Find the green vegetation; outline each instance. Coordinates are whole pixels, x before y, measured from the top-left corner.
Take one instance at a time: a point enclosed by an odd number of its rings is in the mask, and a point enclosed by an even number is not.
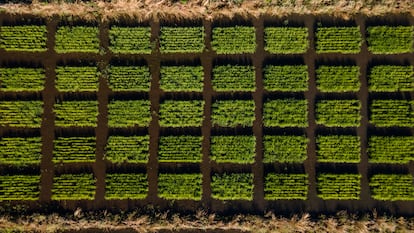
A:
[[[217,66],[213,68],[212,86],[215,91],[255,91],[255,74],[254,67],[252,66],[228,65],[224,66]]]
[[[264,186],[265,198],[267,200],[306,200],[308,191],[308,174],[268,174],[265,178]]]
[[[371,112],[370,122],[377,127],[414,127],[414,101],[404,100],[373,100],[370,108]]]
[[[173,200],[195,200],[200,201],[202,196],[202,174],[159,174],[158,179],[158,196],[161,198]]]
[[[107,143],[106,150],[105,158],[113,163],[147,163],[149,156],[149,135],[143,136],[110,136]]]
[[[72,67],[67,66],[63,67],[56,67],[56,86],[59,91],[77,92],[78,91],[97,91],[99,87],[99,84],[97,67]]]
[[[115,53],[134,54],[138,53],[141,54],[150,54],[152,50],[150,39],[151,35],[151,27],[124,27],[112,26],[109,30],[109,38],[110,44],[109,46],[111,51]]]
[[[347,135],[331,135],[327,136],[318,136],[316,141],[317,145],[317,158],[319,162],[325,162],[348,163],[358,163],[360,160],[360,142],[359,137],[355,136]]]
[[[56,115],[55,121],[55,125],[59,127],[74,127],[72,126],[81,127],[97,127],[98,105],[98,101],[64,101],[62,102],[55,103],[54,108],[54,112]]]
[[[414,91],[414,66],[406,66],[384,65],[376,66],[371,68],[370,73],[368,78],[369,88],[370,91],[383,92]]]
[[[0,91],[40,91],[44,89],[45,77],[45,70],[41,68],[26,68],[20,67],[18,68],[0,68]]]
[[[359,126],[361,117],[360,114],[360,102],[357,100],[321,100],[316,103],[316,118],[317,124],[324,125],[328,127],[355,127]]]
[[[61,174],[63,175],[55,176],[53,179],[52,196],[52,200],[94,200],[95,190],[95,180],[92,174]]]
[[[94,137],[59,137],[54,140],[53,161],[55,163],[62,163],[83,162],[95,162],[95,158],[96,138]]]
[[[235,173],[231,174],[221,174],[223,175],[216,174],[212,176],[211,191],[212,189],[212,198],[220,200],[253,200],[253,174],[247,173]]]
[[[40,175],[7,175],[5,176],[0,176],[0,201],[16,201],[29,200],[33,201],[39,199],[40,191]]]
[[[149,100],[114,100],[109,102],[108,107],[108,123],[109,127],[131,127],[135,126],[146,127],[150,124],[152,117],[151,118],[150,106],[151,104]]]
[[[223,127],[232,127],[241,126],[248,127],[252,126],[255,119],[255,106],[254,101],[250,100],[218,100],[213,103],[212,108],[212,114],[211,118],[212,120],[212,124]]]
[[[215,50],[217,54],[229,54],[250,53],[254,53],[256,49],[256,42],[255,29],[254,27],[240,26],[236,26],[232,27],[216,27],[212,29],[212,39],[211,43],[213,50]]]
[[[148,190],[148,182],[146,174],[106,174],[106,178],[105,180],[106,184],[105,189],[105,200],[114,200],[135,199],[143,199],[147,196]]]
[[[17,51],[38,52],[42,52],[47,50],[46,42],[47,40],[47,31],[46,26],[25,25],[23,26],[1,26],[0,33],[0,48],[9,51]]]
[[[202,161],[202,145],[203,137],[197,136],[192,136],[183,135],[179,136],[161,136],[159,140],[158,157],[158,162],[188,162],[197,163]]]
[[[360,47],[362,43],[362,39],[359,27],[318,27],[316,31],[316,51],[319,53],[328,53],[332,52],[341,53],[357,53],[360,51]]]
[[[198,100],[181,101],[177,100],[166,100],[160,104],[159,117],[160,115],[159,122],[161,127],[198,127],[202,126],[203,119],[204,105],[204,101]]]
[[[359,76],[360,74],[358,66],[324,66],[317,67],[316,73],[316,77],[317,85],[318,89],[322,92],[357,92],[360,87]]]
[[[369,139],[368,148],[369,162],[374,163],[381,163],[404,164],[411,162],[409,161],[414,161],[414,137],[410,136],[371,136]]]
[[[414,201],[414,181],[413,177],[409,174],[378,174],[371,177],[370,182],[371,194],[373,198],[377,200],[392,201],[402,200],[405,201]]]
[[[20,138],[22,137],[0,137],[0,164],[7,164],[20,166],[21,165],[35,165],[40,164],[41,156],[41,137]]]
[[[57,29],[55,37],[56,37],[55,41],[56,45],[55,44],[55,49],[57,53],[83,52],[87,52],[96,53],[99,51],[99,37],[98,39],[99,30],[97,27],[77,26],[62,26]]]
[[[263,123],[265,127],[305,127],[308,125],[307,118],[307,100],[293,99],[277,99],[275,100],[269,100],[264,103],[263,112]]]
[[[42,120],[41,116],[43,111],[42,107],[43,103],[40,101],[0,101],[0,126],[19,127],[40,128]]]
[[[203,92],[203,86],[204,74],[202,66],[161,66],[160,71],[160,88],[165,91],[170,92],[184,91]]]
[[[318,197],[319,197],[325,200],[360,200],[360,193],[361,189],[360,184],[361,175],[357,174],[320,174],[317,178],[317,183]]]
[[[160,32],[160,51],[163,53],[179,53],[198,52],[202,52],[204,48],[204,27],[161,27]]]
[[[309,140],[304,136],[282,135],[265,135],[263,139],[264,149],[264,154],[263,163],[272,163],[276,162],[283,163],[302,163],[306,160],[307,156],[307,144]]]
[[[307,66],[303,65],[293,65],[277,66],[269,65],[264,68],[264,86],[265,90],[272,91],[285,91],[289,92],[296,91],[306,91],[308,88],[308,70]]]
[[[219,163],[230,163],[249,164],[254,163],[255,155],[256,138],[253,136],[238,136],[211,136],[211,159]]]
[[[309,46],[308,35],[308,31],[306,27],[266,27],[264,30],[265,50],[271,53],[285,54],[298,53],[305,53]]]
[[[368,48],[372,53],[377,54],[408,53],[414,51],[413,48],[414,26],[398,26],[394,27],[390,26],[374,26],[367,28],[368,33],[367,38]]]
[[[109,83],[109,86],[112,91],[143,91],[148,92],[150,89],[150,85],[151,75],[148,66],[111,66],[109,69],[109,75],[108,79]]]

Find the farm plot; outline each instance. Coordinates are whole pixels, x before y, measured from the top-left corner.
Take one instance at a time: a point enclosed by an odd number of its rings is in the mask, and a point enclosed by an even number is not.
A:
[[[239,126],[246,127],[251,127],[255,118],[254,111],[255,105],[253,100],[216,100],[212,105],[212,122],[213,126],[230,127],[235,127]]]
[[[98,109],[98,101],[64,101],[62,102],[55,103],[54,108],[54,113],[56,114],[55,125],[61,127],[96,127],[97,123]]]
[[[330,66],[324,65],[319,67],[316,71],[316,77],[317,85],[318,89],[322,92],[356,92],[360,89],[359,76],[359,66]]]
[[[135,199],[143,199],[147,196],[148,190],[148,182],[146,174],[142,174],[136,173],[138,174],[113,173],[115,174],[107,174],[105,182],[106,182],[105,198],[107,200],[114,200]]]
[[[82,173],[84,174],[67,174],[55,175],[53,179],[52,196],[52,200],[93,200],[95,195],[95,179],[92,174]]]
[[[109,127],[135,127],[133,126],[147,127],[152,119],[150,111],[150,100],[114,100],[109,102],[108,107],[108,123]]]
[[[358,200],[360,197],[360,193],[361,189],[360,184],[361,175],[357,174],[320,174],[317,178],[317,183],[318,197],[319,197],[325,200]]]
[[[413,52],[413,48],[414,40],[413,42],[414,34],[414,26],[398,26],[394,27],[388,26],[372,26],[367,28],[368,35],[367,36],[367,42],[369,51],[375,54],[387,54],[404,53]]]
[[[120,136],[112,135],[114,136],[109,136],[105,150],[106,152],[105,159],[114,163],[147,163],[149,156],[149,135],[141,136]]]
[[[246,26],[235,26],[233,27],[214,27],[212,30],[212,39],[211,44],[214,51],[218,54],[231,54],[254,53],[256,50],[256,45],[255,28]]]
[[[132,54],[150,54],[152,50],[152,45],[150,41],[151,33],[151,27],[126,27],[112,26],[109,31],[110,50],[115,53]]]
[[[231,163],[246,164],[250,164],[254,162],[255,153],[256,139],[254,136],[245,136],[240,135],[238,136],[211,136],[211,159],[219,163]]]
[[[307,157],[307,144],[309,140],[305,136],[283,135],[265,135],[263,141],[264,150],[264,154],[263,163],[273,163],[277,162],[282,163],[300,163],[304,162]]]
[[[190,162],[194,163],[201,162],[202,156],[202,142],[203,138],[199,136],[193,136],[182,135],[178,136],[161,136],[159,141],[158,156],[158,162]]]
[[[150,85],[151,75],[148,66],[109,66],[109,75],[108,80],[109,88],[113,91],[139,91],[148,92],[150,89]]]
[[[368,149],[369,161],[372,163],[379,163],[400,164],[409,163],[410,161],[414,161],[414,137],[406,136],[372,136],[369,138]]]
[[[38,200],[40,193],[40,175],[7,175],[5,176],[0,176],[0,201],[7,201],[34,200]]]
[[[2,137],[0,140],[0,164],[6,164],[18,166],[33,165],[40,164],[41,156],[41,149],[42,143],[40,137]]]
[[[203,92],[203,86],[204,74],[202,66],[161,66],[160,71],[160,87],[163,91],[170,92]]]
[[[45,79],[45,70],[41,68],[32,68],[19,67],[15,68],[0,68],[0,91],[11,91],[15,92],[24,91],[40,91],[44,89]]]
[[[200,100],[166,100],[160,104],[160,108],[159,115],[160,115],[159,122],[161,127],[201,127],[203,120],[204,102]]]
[[[358,163],[360,160],[360,141],[357,136],[345,135],[334,135],[322,136],[322,135],[317,137],[317,158],[319,162],[325,162],[348,163]]]
[[[61,53],[84,52],[95,53],[99,52],[99,30],[97,27],[81,26],[62,26],[57,29],[55,37],[55,50],[57,53]]]
[[[306,200],[308,191],[308,174],[277,174],[269,173],[265,178],[265,185],[264,189],[265,195],[265,200]]]
[[[214,174],[212,177],[211,190],[212,188],[212,198],[220,200],[253,200],[253,175],[249,173],[233,173],[229,174]]]
[[[316,49],[317,53],[341,53],[345,54],[354,53],[359,53],[362,42],[362,38],[359,27],[318,27],[316,30]]]
[[[1,26],[0,35],[0,49],[3,49],[7,51],[32,52],[42,52],[47,50],[46,42],[47,40],[46,36],[47,32],[46,26],[28,25],[22,26]]]
[[[402,100],[373,100],[370,107],[371,113],[370,122],[378,127],[414,127],[414,101]]]
[[[98,79],[98,72],[96,67],[80,67],[66,66],[56,67],[56,87],[59,91],[64,92],[92,91],[97,91],[99,86]]]
[[[368,79],[369,87],[369,91],[374,92],[387,92],[410,91],[414,91],[414,66],[407,66],[385,65],[378,65],[380,66],[375,66],[371,68],[370,73]]]
[[[214,90],[219,92],[222,91],[255,91],[255,74],[254,67],[252,66],[227,65],[225,66],[218,66],[214,67],[213,71],[212,84]]]
[[[5,126],[12,127],[40,128],[42,120],[41,116],[43,111],[42,107],[43,103],[40,101],[0,101],[0,126],[5,127]]]
[[[158,175],[158,196],[161,198],[173,200],[201,200],[202,192],[202,174],[174,174],[162,173]]]
[[[324,125],[328,127],[355,127],[359,126],[361,117],[360,114],[360,102],[357,100],[321,100],[316,103],[316,120],[317,124]]]
[[[160,32],[160,52],[165,53],[187,53],[191,52],[198,53],[202,52],[204,48],[204,27],[161,27]]]
[[[96,141],[95,137],[59,137],[54,140],[53,163],[64,163],[85,162],[95,162],[95,155]]]
[[[266,27],[264,30],[265,50],[271,53],[284,54],[301,53],[305,53],[309,46],[308,33],[308,29],[304,27]]]
[[[296,92],[305,91],[308,89],[308,78],[309,80],[307,66],[303,65],[287,65],[283,66],[269,65],[264,68],[264,86],[265,90],[270,91]]]
[[[414,200],[414,189],[413,180],[414,180],[412,176],[408,174],[377,174],[371,177],[370,182],[371,194],[374,199],[379,200],[395,201],[400,200],[406,200],[404,201]]]
[[[275,100],[269,100],[264,103],[263,116],[263,122],[266,127],[306,127],[308,123],[307,116],[307,101],[299,99],[277,99]]]

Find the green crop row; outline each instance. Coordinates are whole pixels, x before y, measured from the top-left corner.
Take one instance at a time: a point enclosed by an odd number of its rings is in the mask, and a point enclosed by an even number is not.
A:
[[[176,200],[201,200],[202,194],[202,174],[169,174],[163,173],[165,174],[159,174],[158,179],[158,195],[160,198]]]
[[[253,200],[253,174],[247,173],[234,173],[230,174],[221,174],[223,175],[216,174],[212,176],[211,188],[212,194],[212,198],[220,200]]]
[[[357,174],[320,174],[317,178],[317,183],[318,197],[319,197],[325,200],[358,200],[360,197],[360,193],[361,189],[360,185],[361,175]]]
[[[0,101],[0,126],[19,127],[40,128],[42,120],[41,116],[43,111],[42,107],[43,103],[40,101]]]
[[[230,163],[249,164],[254,163],[256,147],[256,138],[253,136],[211,136],[211,145],[210,152],[212,160],[218,163]]]
[[[198,52],[202,52],[204,48],[204,27],[161,27],[160,32],[160,51],[164,53],[173,53]]]
[[[305,53],[309,46],[308,36],[308,32],[307,28],[303,27],[266,27],[264,30],[265,38],[264,36],[265,44],[265,50],[271,53],[280,53],[284,54],[299,53]]]
[[[360,74],[358,66],[328,66],[324,65],[317,68],[316,71],[316,77],[317,85],[318,89],[322,92],[357,92],[360,87],[359,76]]]
[[[372,197],[377,200],[392,201],[402,200],[407,201],[414,201],[414,181],[413,177],[409,174],[404,174],[400,175],[394,174],[378,174],[371,177],[369,185],[370,185],[371,193]]]
[[[410,161],[414,161],[414,137],[410,136],[372,136],[369,138],[368,149],[369,161],[372,163],[396,163],[400,164],[409,163]]]
[[[17,51],[40,52],[48,50],[46,44],[47,39],[46,34],[47,36],[47,31],[46,26],[24,25],[26,26],[1,26],[0,33],[0,48],[4,49],[7,51]]]
[[[308,125],[307,100],[295,99],[277,99],[275,100],[269,100],[264,103],[263,112],[263,122],[264,126],[269,127],[305,127]]]
[[[106,174],[106,178],[105,180],[106,184],[105,191],[105,200],[113,200],[134,199],[143,199],[147,196],[148,190],[148,180],[146,174]]]
[[[95,155],[96,141],[95,137],[59,137],[54,140],[53,161],[55,163],[61,163],[82,162],[95,162]]]
[[[404,100],[373,100],[370,107],[371,113],[370,122],[378,127],[393,127],[397,126],[402,127],[414,127],[414,101]]]
[[[362,43],[362,39],[359,27],[318,27],[316,30],[316,51],[319,53],[335,52],[338,53],[357,53],[360,51],[360,47]]]
[[[144,91],[148,92],[150,89],[150,85],[151,75],[148,67],[144,66],[111,66],[109,69],[109,78],[108,76],[109,87],[114,91]]]
[[[302,163],[306,160],[307,156],[307,144],[309,140],[304,136],[282,135],[265,135],[263,139],[264,153],[263,163],[273,163],[277,162],[282,163]]]
[[[212,39],[211,43],[213,50],[215,50],[217,54],[227,54],[250,53],[254,53],[256,49],[256,42],[255,29],[254,27],[240,26],[235,26],[233,27],[217,27],[213,28],[212,33]]]
[[[141,126],[139,127],[149,126],[152,119],[150,109],[150,100],[114,100],[109,102],[108,107],[108,123],[109,127],[126,127]]]
[[[161,66],[160,71],[160,87],[163,91],[170,92],[186,91],[187,92],[191,91],[196,92],[203,92],[203,85],[204,75],[202,66]]]
[[[62,102],[55,103],[54,108],[54,112],[56,116],[55,121],[55,125],[61,127],[71,127],[75,126],[80,127],[97,127],[98,105],[97,101],[64,101]]]
[[[414,66],[407,66],[385,65],[381,65],[379,66],[375,66],[371,68],[370,73],[368,78],[369,88],[370,91],[381,92],[386,92],[409,91],[414,91]]]
[[[196,100],[185,101],[171,100],[166,100],[160,104],[159,117],[159,122],[161,127],[198,127],[202,126],[203,119],[204,105],[204,101]]]
[[[105,158],[113,163],[147,163],[149,156],[149,136],[148,135],[144,136],[110,136],[107,143],[106,147],[106,151]]]
[[[9,137],[2,137],[0,140],[0,164],[23,165],[36,164],[40,164],[41,158],[41,138],[39,137],[24,138],[16,137],[11,138]]]
[[[81,52],[88,52],[97,53],[100,47],[99,44],[99,30],[97,27],[75,26],[62,26],[57,29],[55,37],[55,48],[56,52],[60,53]]]
[[[144,54],[150,54],[152,50],[152,45],[150,41],[151,33],[151,27],[122,27],[114,26],[109,29],[110,49],[115,53],[122,53],[133,54],[137,53]]]
[[[218,100],[213,103],[212,108],[212,115],[211,117],[213,125],[225,127],[232,127],[241,126],[248,127],[252,126],[255,119],[255,106],[254,101],[250,100]]]
[[[360,114],[360,102],[357,100],[321,100],[316,103],[316,120],[317,124],[324,125],[328,127],[355,127],[359,126],[361,117]]]
[[[398,26],[394,27],[388,26],[375,26],[367,28],[368,33],[367,40],[368,48],[372,53],[377,54],[383,54],[404,53],[413,52],[414,39],[414,26]]]
[[[345,135],[330,135],[328,136],[318,136],[316,140],[317,146],[317,158],[319,162],[325,162],[348,163],[358,163],[360,160],[360,141],[357,136]]]
[[[8,175],[6,176],[0,176],[0,201],[11,201],[18,200],[16,201],[27,200],[38,200],[40,193],[40,175]]]
[[[199,136],[192,136],[182,135],[180,136],[161,136],[159,140],[158,157],[158,162],[190,162],[194,163],[201,162],[202,158],[202,145],[203,137]]]
[[[53,180],[52,195],[52,200],[93,200],[95,193],[95,187],[96,181],[92,174],[63,174],[58,176],[54,176]]]
[[[56,67],[56,86],[59,91],[77,92],[78,91],[97,91],[99,87],[99,84],[97,67],[74,67],[67,66],[63,67]]]
[[[308,191],[308,174],[269,174],[265,177],[264,186],[265,200],[306,200]]]
[[[255,91],[255,74],[254,67],[252,66],[228,65],[224,66],[217,66],[213,68],[212,86],[215,91]]]
[[[41,68],[24,68],[18,67],[20,68],[0,68],[0,91],[40,91],[44,89],[45,77],[45,70]]]
[[[264,68],[264,86],[265,90],[272,91],[290,91],[288,92],[297,91],[306,91],[308,86],[308,79],[309,79],[308,75],[307,66],[303,65],[295,65],[275,66],[271,65]]]

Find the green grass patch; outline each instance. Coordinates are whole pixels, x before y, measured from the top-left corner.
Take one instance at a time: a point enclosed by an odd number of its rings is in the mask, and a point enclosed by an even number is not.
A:
[[[287,92],[298,91],[296,92],[302,91],[306,91],[308,88],[308,79],[309,79],[308,75],[307,66],[303,65],[294,65],[276,66],[270,65],[265,67],[264,72],[264,86],[265,90],[272,91],[282,91]]]
[[[110,136],[106,146],[106,150],[105,159],[113,163],[144,163],[148,162],[149,154],[149,135],[143,136]]]
[[[211,188],[212,192],[212,198],[220,200],[249,200],[249,201],[253,200],[253,174],[247,173],[234,173],[230,174],[221,174],[223,175],[216,174],[212,176]]]
[[[316,140],[317,146],[317,158],[319,162],[349,163],[356,163],[360,162],[360,142],[359,137],[355,136],[347,135],[330,135],[328,136],[318,136]]]
[[[359,53],[362,42],[362,38],[359,27],[318,27],[316,30],[316,49],[317,53],[342,53],[346,54],[351,53]]]
[[[96,181],[92,174],[61,174],[63,175],[55,176],[53,179],[52,196],[52,200],[94,200],[95,192],[96,187],[95,186]]]
[[[27,68],[20,67],[16,68],[0,68],[0,90],[3,91],[41,91],[44,89],[45,79],[45,70],[41,68]]]
[[[308,191],[308,174],[269,174],[265,177],[264,186],[265,200],[306,200]]]
[[[152,119],[150,109],[151,104],[149,100],[114,100],[109,102],[108,107],[108,123],[109,127],[132,127],[136,126],[143,127],[148,127]]]
[[[377,127],[414,127],[414,101],[404,100],[373,100],[370,108],[371,112],[370,121],[373,124]]]
[[[40,101],[0,101],[0,126],[5,127],[19,127],[36,128],[40,128],[42,120],[42,114],[43,110],[42,107],[43,103]]]
[[[41,160],[41,149],[42,145],[40,137],[32,137],[28,138],[14,137],[0,137],[0,164],[5,164],[17,166],[26,165],[33,165],[40,164]]]
[[[97,67],[72,67],[67,66],[63,67],[56,67],[56,88],[60,91],[74,92],[83,91],[98,91],[99,85],[99,79],[98,74]]]
[[[98,53],[100,48],[99,41],[99,30],[97,27],[75,26],[62,26],[57,29],[55,37],[55,51],[58,53],[83,52]]]
[[[253,66],[228,65],[224,66],[217,66],[213,68],[212,88],[216,91],[255,91],[255,71]]]
[[[199,136],[192,136],[183,135],[179,136],[161,136],[159,140],[158,157],[158,162],[188,162],[197,163],[202,161],[202,145],[203,137]]]
[[[317,88],[322,92],[357,92],[360,87],[359,76],[360,74],[358,66],[321,66],[317,68],[316,73]]]
[[[115,53],[132,54],[150,54],[152,50],[152,45],[150,41],[151,33],[151,27],[124,27],[112,26],[109,30],[109,43],[110,43],[109,47],[111,51]]]
[[[115,200],[136,199],[142,199],[146,198],[148,191],[148,182],[146,174],[141,174],[135,173],[137,174],[106,174],[105,184],[106,182],[105,191],[105,200]]]
[[[374,26],[372,27],[368,27],[367,30],[368,33],[367,38],[368,50],[375,54],[385,54],[402,53],[406,53],[413,52],[413,44],[414,30],[414,26],[398,26],[394,27],[390,26]]]
[[[202,174],[159,174],[158,179],[158,196],[165,199],[172,200],[193,200],[200,201],[202,196]]]
[[[151,76],[149,68],[146,66],[111,66],[109,69],[109,75],[108,79],[109,87],[112,91],[142,91],[149,92],[150,86]]]
[[[228,163],[249,164],[254,163],[256,147],[256,138],[253,136],[238,136],[211,136],[211,149],[210,154],[212,160],[218,163]]]
[[[414,201],[414,181],[412,175],[408,174],[378,174],[371,177],[369,185],[371,190],[371,195],[373,199],[385,201]]]
[[[361,117],[360,114],[360,102],[357,100],[321,100],[316,103],[316,120],[317,124],[324,125],[328,127],[355,127],[359,126]]]
[[[0,176],[0,201],[34,201],[39,199],[40,193],[40,175],[7,175],[5,176]]]
[[[307,118],[307,100],[291,99],[277,99],[275,100],[269,100],[264,103],[263,112],[263,122],[265,127],[305,127],[308,125]]]
[[[234,127],[239,126],[248,127],[252,126],[255,119],[255,106],[254,101],[250,100],[218,100],[213,103],[212,108],[212,114],[211,118],[212,120],[212,124],[223,127]]]
[[[166,100],[160,104],[159,117],[159,122],[161,127],[202,127],[203,118],[204,106],[204,101],[196,100],[183,101],[179,100]]]
[[[0,31],[0,48],[4,49],[7,51],[12,51],[35,52],[42,52],[47,50],[47,44],[46,46],[47,36],[47,30],[46,26],[25,25],[23,26],[1,26]]]
[[[369,87],[369,91],[382,92],[387,92],[410,91],[414,91],[414,66],[406,66],[384,65],[379,66],[375,66],[371,68],[370,73],[368,79]]]
[[[202,92],[203,88],[204,74],[202,66],[161,66],[160,71],[160,88],[167,92],[192,92],[190,91],[197,92]]]
[[[163,53],[185,53],[192,52],[196,53],[198,52],[202,52],[204,48],[204,27],[161,27],[160,32],[160,51]]]
[[[368,148],[369,162],[374,163],[383,163],[402,164],[406,164],[414,160],[414,137],[410,136],[370,136],[369,141]]]
[[[59,137],[54,140],[53,161],[55,163],[65,163],[86,162],[95,162],[95,158],[96,138],[94,137]]]
[[[264,30],[265,50],[271,53],[284,54],[301,53],[305,53],[309,46],[308,35],[308,29],[305,27],[266,27]]]
[[[218,54],[231,54],[250,53],[254,53],[256,49],[256,43],[255,28],[246,26],[236,26],[232,27],[216,27],[212,29],[212,39],[211,44],[214,51]]]
[[[318,197],[319,197],[325,200],[359,200],[360,198],[361,187],[360,186],[361,175],[357,174],[320,174],[317,178],[317,187]]]
[[[59,127],[97,127],[98,105],[98,101],[64,101],[62,102],[55,103],[54,108],[54,112],[56,116],[55,121],[55,125]]]
[[[263,163],[273,163],[277,162],[282,163],[302,163],[306,160],[307,156],[307,144],[309,140],[304,136],[282,135],[265,135],[263,139],[264,153]]]

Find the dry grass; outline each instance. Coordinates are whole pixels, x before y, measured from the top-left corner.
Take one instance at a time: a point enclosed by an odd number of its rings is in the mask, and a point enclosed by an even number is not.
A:
[[[409,219],[401,217],[397,218],[393,217],[381,216],[375,213],[359,216],[351,215],[344,212],[340,212],[333,216],[320,216],[317,218],[311,218],[310,214],[295,215],[292,217],[281,217],[269,212],[266,216],[244,215],[238,215],[230,218],[222,217],[200,211],[193,216],[165,213],[152,214],[152,216],[139,214],[134,212],[117,215],[105,211],[98,213],[94,212],[90,213],[83,213],[78,209],[75,213],[62,216],[55,214],[48,215],[34,214],[30,216],[14,218],[4,216],[0,218],[0,232],[6,232],[11,229],[16,230],[13,232],[56,232],[66,230],[75,231],[89,229],[101,230],[105,231],[126,229],[133,230],[137,232],[157,232],[161,230],[192,230],[213,231],[218,229],[245,232],[265,233],[272,232],[284,233],[291,232],[327,232],[331,233],[354,232],[358,233],[373,232],[414,232],[414,218]]]
[[[121,18],[128,18],[140,21],[165,19],[170,20],[178,20],[188,18],[196,18],[215,19],[223,17],[230,18],[235,15],[238,15],[246,18],[251,17],[257,17],[264,14],[276,16],[281,16],[298,13],[299,14],[327,14],[346,18],[356,14],[365,14],[369,16],[376,15],[383,15],[389,13],[404,13],[414,15],[414,1],[410,0],[297,0],[190,0],[186,3],[172,0],[114,0],[110,1],[94,0],[88,2],[66,3],[42,3],[37,0],[33,0],[32,4],[25,5],[19,4],[8,4],[0,5],[0,10],[12,14],[32,14],[44,17],[59,16],[74,16],[86,20],[117,20]]]

